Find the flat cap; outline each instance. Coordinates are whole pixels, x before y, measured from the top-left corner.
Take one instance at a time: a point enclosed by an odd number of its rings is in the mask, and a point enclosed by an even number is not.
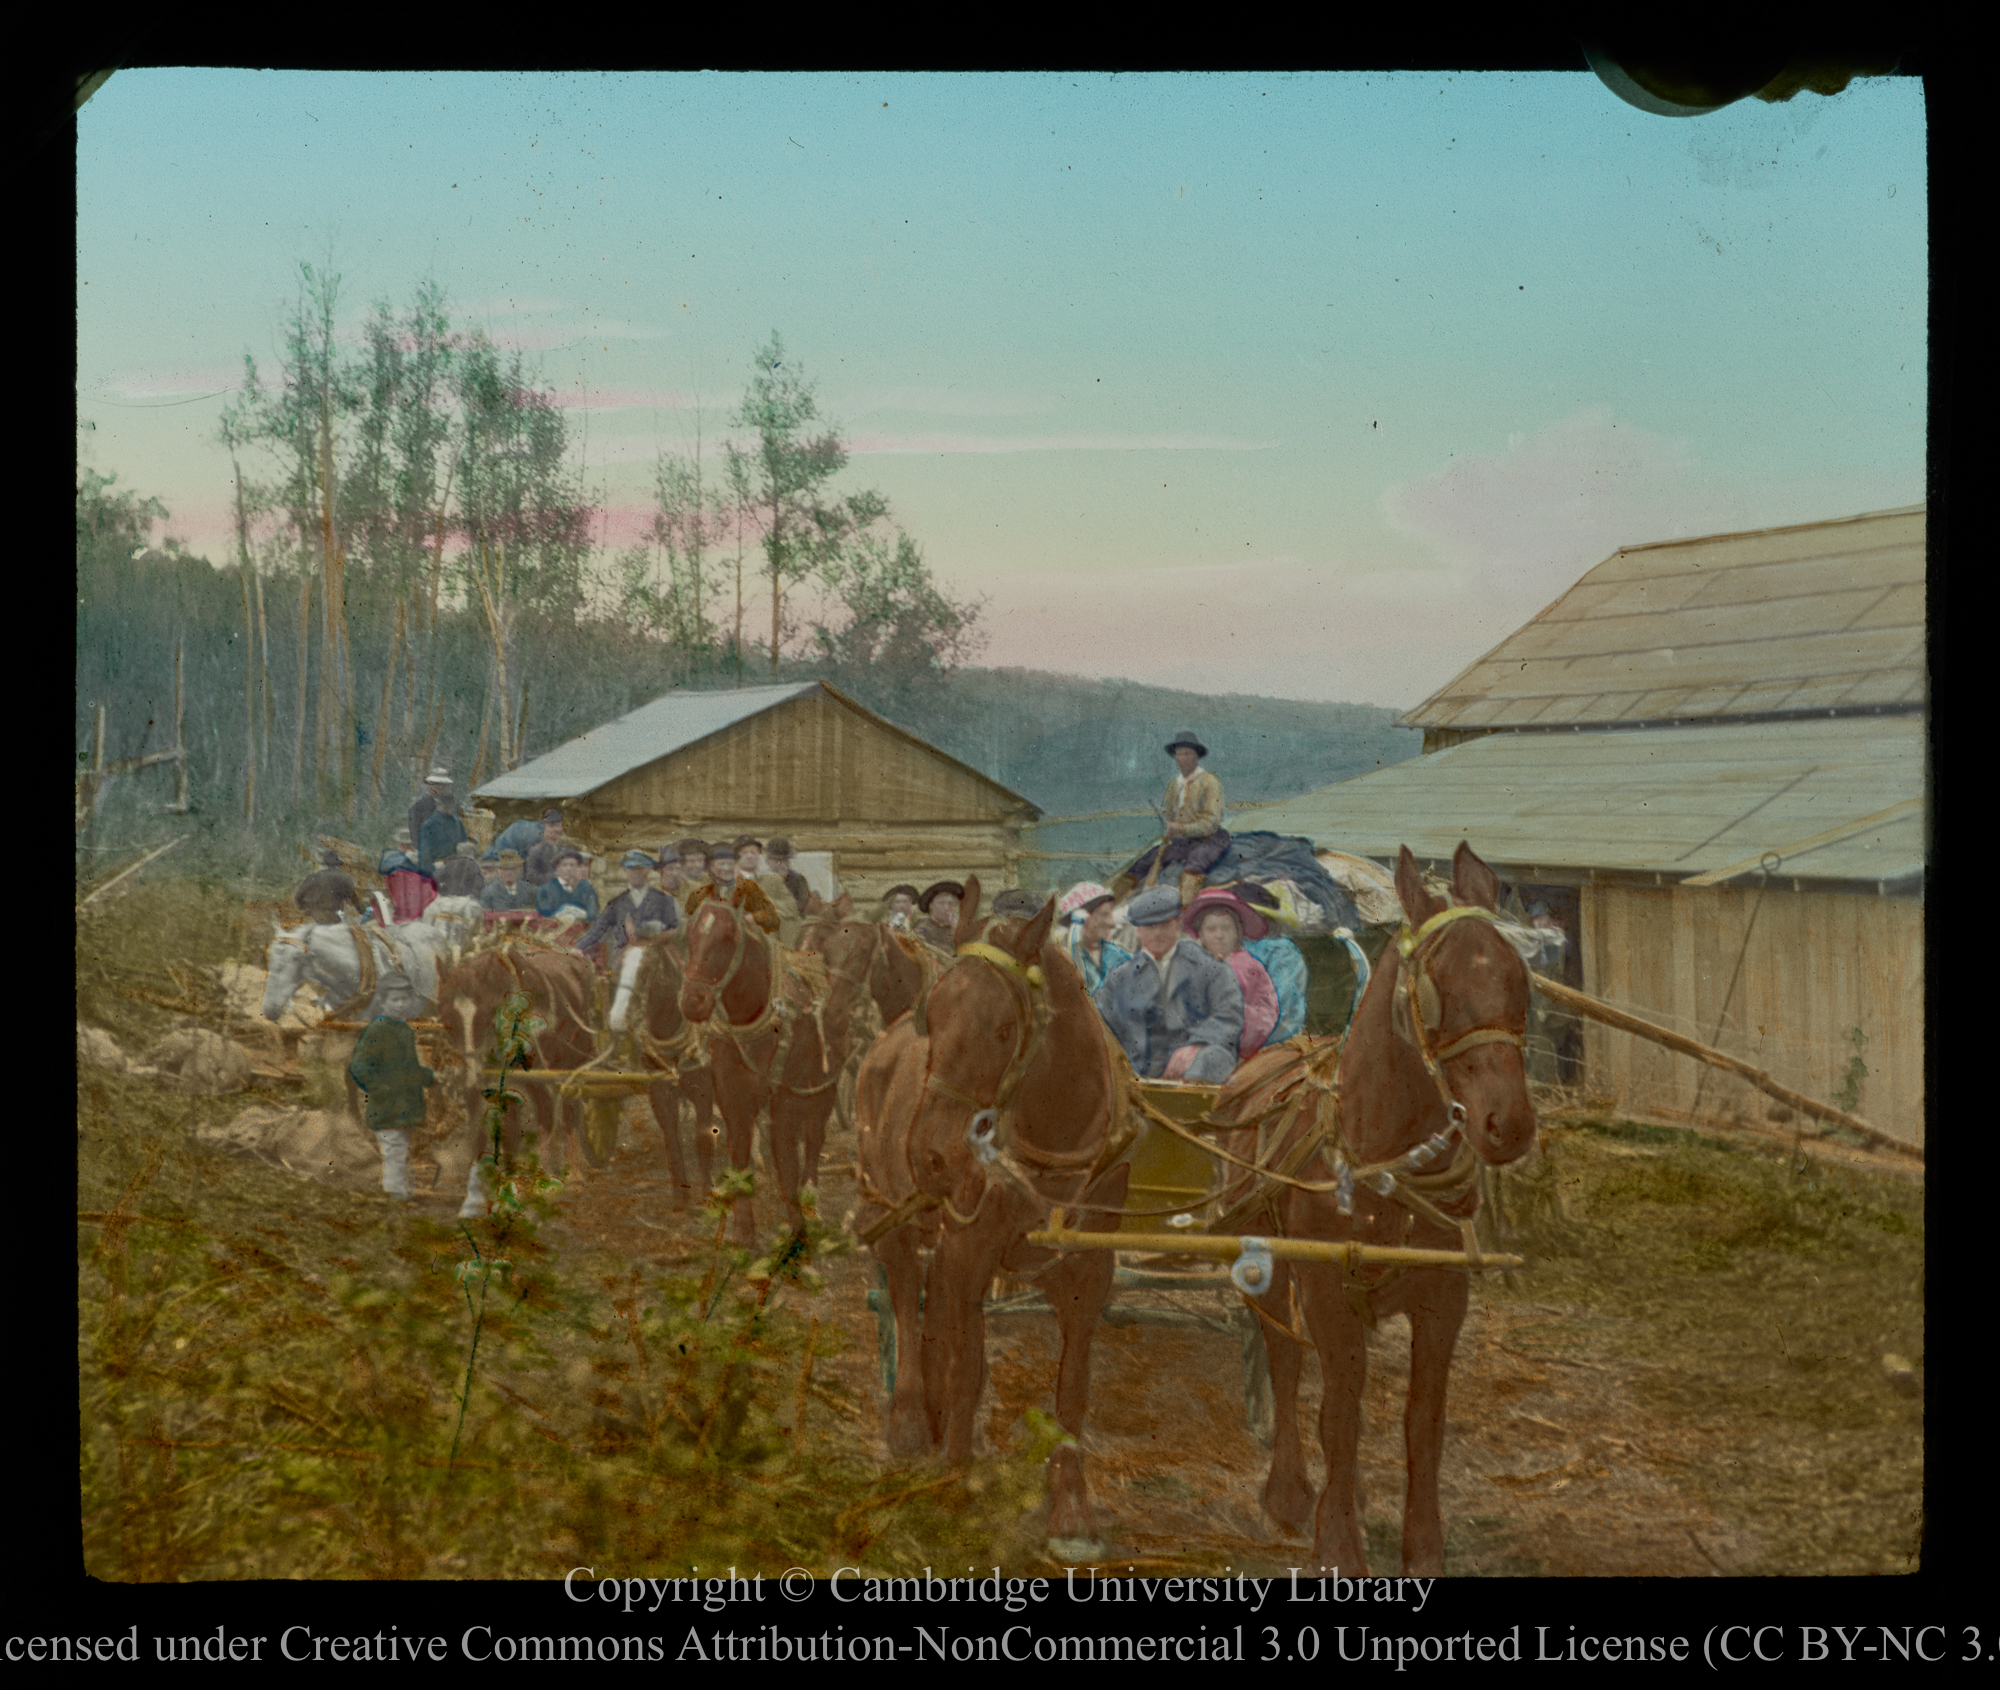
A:
[[[636,867],[650,869],[656,866],[655,861],[642,850],[633,849],[627,851],[622,858],[622,866],[626,868]]]
[[[557,808],[549,808],[543,812],[540,821],[544,826],[551,823],[560,824],[564,821],[562,812]]]
[[[1128,919],[1136,926],[1144,927],[1170,921],[1178,921],[1181,911],[1179,892],[1176,887],[1156,886],[1135,893],[1127,907]]]

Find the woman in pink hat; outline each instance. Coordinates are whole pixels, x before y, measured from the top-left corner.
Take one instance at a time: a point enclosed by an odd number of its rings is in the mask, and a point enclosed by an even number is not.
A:
[[[1197,895],[1183,914],[1183,927],[1208,954],[1229,965],[1243,990],[1244,1028],[1238,1051],[1239,1061],[1260,1050],[1279,1019],[1278,991],[1266,967],[1244,948],[1244,939],[1263,939],[1269,931],[1265,918],[1228,888],[1210,888]]]
[[[1081,882],[1062,896],[1057,907],[1058,932],[1053,937],[1082,974],[1088,990],[1094,994],[1113,970],[1131,959],[1131,953],[1110,940],[1114,927],[1115,898],[1110,889],[1097,883]]]

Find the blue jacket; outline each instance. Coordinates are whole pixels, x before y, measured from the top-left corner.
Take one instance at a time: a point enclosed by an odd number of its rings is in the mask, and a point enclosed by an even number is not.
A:
[[[1145,950],[1110,973],[1095,995],[1096,1005],[1140,1077],[1159,1078],[1174,1050],[1187,1044],[1223,1047],[1233,1065],[1243,1031],[1244,1011],[1241,988],[1230,966],[1211,957],[1194,940],[1180,939],[1172,955],[1175,973],[1166,1009],[1159,1004],[1160,967]]]
[[[593,885],[586,879],[579,880],[573,888],[565,889],[560,880],[552,877],[536,891],[536,908],[539,914],[552,917],[558,910],[567,905],[574,905],[584,910],[587,917],[594,922],[601,913],[598,898]]]
[[[1116,968],[1132,960],[1131,953],[1107,940],[1100,945],[1101,962],[1091,962],[1083,941],[1082,922],[1075,922],[1061,932],[1056,941],[1075,964],[1083,977],[1087,991],[1094,994]]]
[[[628,888],[613,898],[577,943],[578,950],[589,951],[608,937],[613,956],[627,943],[624,924],[628,916],[636,923],[657,922],[668,931],[680,926],[678,906],[673,898],[656,887],[648,887],[636,895]]]
[[[1266,1048],[1303,1031],[1307,1010],[1307,969],[1303,956],[1290,940],[1280,937],[1268,937],[1261,940],[1245,941],[1244,948],[1266,969],[1276,989],[1278,1001],[1278,1021],[1265,1041]]]
[[[417,866],[422,873],[435,877],[437,864],[452,857],[458,845],[470,838],[456,814],[436,810],[426,820],[418,837],[419,849]]]
[[[498,835],[484,855],[488,859],[496,859],[501,851],[511,848],[519,853],[524,861],[529,853],[543,839],[543,825],[539,820],[524,818],[511,824]]]

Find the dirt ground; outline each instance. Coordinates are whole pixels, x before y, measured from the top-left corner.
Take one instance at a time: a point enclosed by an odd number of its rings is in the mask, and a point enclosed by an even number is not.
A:
[[[1647,1409],[1638,1386],[1653,1367],[1619,1355],[1611,1342],[1617,1323],[1582,1308],[1486,1298],[1475,1292],[1452,1372],[1442,1484],[1449,1572],[1467,1576],[1714,1576],[1748,1569],[1761,1550],[1755,1535],[1725,1522],[1672,1476],[1716,1429]],[[1241,1341],[1235,1332],[1105,1323],[1096,1342],[1084,1449],[1106,1560],[1179,1564],[1191,1556],[1258,1574],[1306,1563],[1310,1542],[1280,1535],[1260,1507],[1268,1457],[1246,1425]],[[674,1212],[665,1151],[649,1116],[629,1110],[616,1156],[605,1170],[582,1169],[564,1186],[557,1212],[578,1241],[665,1266],[705,1261],[712,1226],[696,1212]],[[1364,1507],[1373,1571],[1398,1571],[1404,1469],[1401,1421],[1408,1366],[1407,1324],[1395,1318],[1379,1329],[1372,1346],[1361,1454]],[[1059,1339],[1052,1316],[1020,1313],[988,1321],[989,1377],[978,1423],[987,1450],[1018,1448],[1028,1409],[1051,1412]],[[876,1269],[860,1251],[830,1262],[819,1317],[847,1334],[847,1348],[821,1368],[860,1410],[850,1432],[875,1459],[887,1464],[875,1315],[866,1302]],[[821,1211],[836,1220],[855,1204],[852,1139],[835,1127],[826,1150]],[[1301,1385],[1301,1422],[1312,1480],[1319,1483],[1317,1362],[1309,1359]],[[1220,1316],[1223,1293],[1120,1291],[1118,1298]],[[779,1221],[775,1200],[759,1194],[760,1239]]]

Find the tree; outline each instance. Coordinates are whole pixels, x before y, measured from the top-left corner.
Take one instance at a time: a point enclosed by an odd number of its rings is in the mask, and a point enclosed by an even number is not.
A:
[[[843,500],[824,497],[823,488],[847,464],[847,448],[836,428],[811,429],[820,420],[815,393],[801,368],[791,362],[776,331],[768,344],[753,355],[753,374],[735,420],[757,437],[749,451],[731,449],[730,477],[745,486],[761,532],[772,596],[770,668],[775,677],[785,639],[783,599],[786,588],[824,569],[845,543],[887,514],[887,502],[878,492],[862,492]]]
[[[917,689],[947,676],[980,649],[985,636],[976,626],[981,603],[954,600],[937,585],[915,540],[898,528],[892,542],[879,533],[862,532],[826,562],[819,577],[829,597],[828,615],[811,623],[814,648],[833,678],[852,691],[865,692],[891,705],[907,706]]]
[[[706,481],[699,433],[692,456],[661,456],[655,469],[655,510],[646,541],[621,553],[617,568],[626,626],[666,641],[678,654],[683,679],[710,668],[717,644],[711,619],[715,585],[709,551],[727,532],[734,513],[722,490]]]

